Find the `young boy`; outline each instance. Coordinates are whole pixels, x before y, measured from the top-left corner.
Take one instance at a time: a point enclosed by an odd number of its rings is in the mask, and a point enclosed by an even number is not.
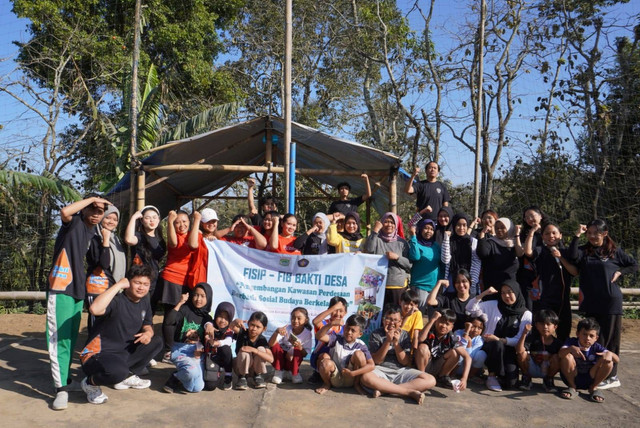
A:
[[[349,183],[345,182],[338,183],[337,188],[339,196],[339,200],[332,202],[327,212],[330,215],[338,212],[344,215],[348,214],[350,212],[357,212],[359,205],[371,198],[372,194],[368,175],[363,173],[361,176],[365,183],[366,192],[365,195],[353,198],[349,198],[351,187]]]
[[[319,394],[324,394],[332,387],[349,387],[354,386],[358,389],[358,376],[372,371],[375,366],[374,362],[365,343],[359,339],[363,334],[366,324],[364,317],[357,315],[351,315],[345,323],[343,336],[332,331],[332,327],[340,326],[342,320],[336,320],[323,326],[316,334],[316,340],[325,343],[329,350],[319,355],[317,363],[318,371],[323,379],[323,385],[315,390]]]
[[[600,330],[600,326],[594,318],[586,318],[579,322],[577,328],[577,337],[569,338],[558,353],[562,380],[569,387],[562,391],[562,398],[571,399],[578,395],[577,389],[588,389],[591,400],[598,403],[604,402],[604,396],[597,386],[610,374],[614,363],[619,363],[619,356],[609,351],[597,342]]]
[[[472,361],[470,356],[459,341],[457,337],[452,334],[453,327],[456,320],[456,314],[450,309],[445,309],[441,312],[435,311],[429,322],[420,333],[418,351],[415,355],[416,369],[434,375],[442,387],[453,388],[450,375],[457,366],[460,356],[464,361],[464,366],[458,390],[465,390]]]
[[[422,404],[425,391],[435,386],[435,380],[433,376],[415,369],[411,368],[412,359],[411,354],[411,341],[406,331],[400,327],[402,323],[402,314],[401,309],[398,305],[390,304],[385,309],[381,327],[372,332],[369,342],[373,360],[376,364],[375,369],[371,372],[362,375],[361,384],[374,392],[372,394],[375,399],[382,394],[393,394],[414,399],[418,404]]]
[[[558,373],[560,366],[559,359],[557,354],[562,346],[562,342],[554,336],[560,319],[553,310],[542,309],[534,316],[535,331],[531,334],[527,334],[533,329],[529,323],[525,327],[526,334],[522,334],[515,348],[518,364],[522,371],[522,378],[519,389],[529,391],[532,384],[532,378],[543,378],[543,384],[546,392],[557,392],[554,382],[554,376]]]
[[[78,334],[83,304],[86,296],[86,283],[85,256],[97,225],[102,221],[109,202],[97,196],[90,196],[85,199],[71,204],[61,209],[60,214],[62,224],[55,242],[53,264],[48,280],[49,284],[47,300],[47,325],[46,329],[51,370],[56,394],[52,407],[55,411],[68,408],[68,390],[78,390],[76,384],[72,384],[70,378],[70,370],[73,352]]]
[[[107,397],[101,390],[100,385],[114,385],[114,389],[141,389],[148,388],[152,382],[138,378],[151,360],[163,347],[162,338],[154,336],[150,301],[147,297],[154,273],[148,265],[132,265],[126,277],[119,281],[96,298],[89,309],[90,313],[97,317],[96,323],[80,356],[83,371],[86,375],[81,384],[89,402],[93,404],[101,404],[107,401]]]
[[[335,296],[330,300],[328,309],[322,312],[313,319],[312,322],[315,334],[326,324],[336,324],[330,329],[337,334],[343,334],[343,319],[346,314],[348,302],[343,297]],[[322,382],[322,379],[317,370],[317,360],[319,355],[324,352],[328,352],[328,348],[322,342],[317,342],[315,348],[311,354],[310,359],[310,364],[314,371],[308,381],[311,384],[316,384]]]
[[[409,289],[402,294],[400,298],[400,303],[402,319],[402,329],[408,333],[412,344],[412,354],[418,348],[420,331],[424,328],[422,312],[418,308],[420,302],[420,298],[418,294],[415,290]]]

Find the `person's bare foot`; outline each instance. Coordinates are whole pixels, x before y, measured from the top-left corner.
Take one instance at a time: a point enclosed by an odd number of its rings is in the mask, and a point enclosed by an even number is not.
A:
[[[315,389],[315,392],[321,395],[325,394],[330,389],[330,385],[324,384],[322,386]]]
[[[377,390],[373,390],[372,395],[371,393],[372,398],[377,398],[381,396],[382,395],[380,391],[376,389]]]
[[[409,393],[409,397],[410,397],[415,400],[418,405],[420,405],[423,403],[424,399],[424,394],[419,391],[413,391]]]

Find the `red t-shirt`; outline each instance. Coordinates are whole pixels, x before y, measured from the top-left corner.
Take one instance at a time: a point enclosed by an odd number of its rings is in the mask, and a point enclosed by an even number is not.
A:
[[[199,232],[198,241],[198,247],[191,255],[188,267],[188,271],[186,279],[186,284],[190,290],[194,288],[196,284],[207,281],[208,250],[205,241],[201,232]]]
[[[284,237],[281,235],[279,235],[278,242],[278,248],[269,250],[272,252],[283,254],[298,255],[302,255],[301,251],[293,246],[293,242],[297,239],[295,236],[288,237]]]
[[[186,281],[186,278],[192,253],[196,251],[189,247],[187,240],[188,238],[188,234],[177,234],[177,246],[173,248],[169,246],[168,249],[167,260],[161,276],[163,279],[176,284],[184,285]]]
[[[249,247],[250,248],[256,248],[255,241],[255,239],[253,235],[248,234],[244,236],[239,238],[237,238],[232,235],[228,235],[221,238],[221,240],[232,243]]]

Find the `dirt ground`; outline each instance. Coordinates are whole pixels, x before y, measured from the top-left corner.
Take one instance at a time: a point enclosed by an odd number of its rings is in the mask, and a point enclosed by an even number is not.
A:
[[[603,405],[589,402],[585,393],[571,402],[543,391],[539,380],[534,380],[534,388],[529,392],[517,391],[489,392],[483,386],[470,384],[468,390],[459,394],[437,387],[427,393],[425,403],[419,406],[410,401],[388,396],[375,399],[358,395],[351,391],[331,391],[323,396],[316,395],[309,385],[271,384],[264,390],[230,391],[219,390],[194,394],[165,394],[160,389],[173,370],[171,365],[159,363],[147,377],[153,381],[150,390],[135,390],[117,391],[108,387],[102,388],[110,399],[105,405],[90,405],[82,392],[70,393],[69,409],[57,412],[50,409],[54,393],[50,377],[44,330],[44,315],[0,315],[0,423],[3,427],[24,426],[122,426],[200,426],[213,424],[226,427],[267,426],[314,426],[345,422],[345,418],[360,426],[393,426],[434,425],[510,427],[515,426],[550,426],[573,427],[617,425],[621,427],[636,426],[640,417],[640,320],[624,320],[623,325],[620,375],[622,387],[604,391],[606,401]],[[82,374],[78,364],[74,364],[72,375],[80,381]],[[78,351],[86,337],[83,322]],[[310,368],[305,364],[302,374],[308,378]],[[555,384],[563,385],[558,377]]]

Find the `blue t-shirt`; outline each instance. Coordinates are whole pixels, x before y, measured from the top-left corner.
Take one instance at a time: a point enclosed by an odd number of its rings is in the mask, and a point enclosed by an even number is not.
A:
[[[608,350],[603,346],[596,342],[592,346],[585,350],[581,350],[586,359],[575,358],[577,371],[578,374],[585,374],[589,372],[592,366],[596,364],[601,355],[598,355]],[[562,348],[573,346],[581,347],[579,343],[578,338],[574,337],[567,339]]]

